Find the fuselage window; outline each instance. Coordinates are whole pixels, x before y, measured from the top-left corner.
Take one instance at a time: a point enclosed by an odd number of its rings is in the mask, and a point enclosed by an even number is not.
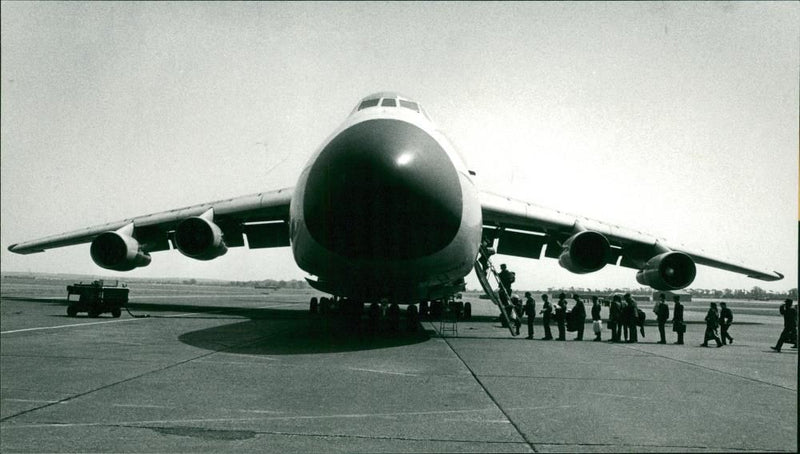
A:
[[[418,111],[418,107],[417,103],[411,101],[401,100],[403,99],[399,100],[400,106],[416,111]]]
[[[369,107],[373,107],[378,105],[379,101],[379,99],[367,99],[362,102],[359,106],[358,110],[361,110]]]
[[[381,104],[381,106],[389,106],[396,107],[397,105],[396,100],[393,98],[384,98]]]

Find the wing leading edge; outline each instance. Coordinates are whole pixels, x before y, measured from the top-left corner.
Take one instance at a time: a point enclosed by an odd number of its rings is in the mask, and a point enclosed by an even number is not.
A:
[[[291,187],[283,189],[220,200],[122,220],[50,236],[39,239],[11,245],[8,249],[12,252],[23,254],[36,253],[55,248],[92,242],[109,232],[117,232],[117,236],[126,239],[133,239],[137,244],[139,252],[146,254],[152,252],[170,249],[170,241],[176,249],[175,238],[176,228],[190,218],[203,218],[207,225],[212,225],[211,231],[224,238],[223,248],[244,246],[244,236],[247,236],[249,248],[289,246],[288,224],[289,218],[289,207],[293,191]],[[200,255],[193,258],[205,259]],[[95,253],[93,242],[93,257]]]
[[[784,278],[781,273],[762,270],[714,258],[702,252],[692,251],[680,246],[671,245],[663,240],[639,231],[625,228],[539,206],[534,204],[488,192],[480,192],[484,224],[484,237],[491,242],[498,240],[497,253],[540,259],[543,247],[546,257],[558,258],[564,268],[577,273],[595,272],[606,264],[623,266],[640,270],[637,279],[641,283],[662,290],[669,290],[687,287],[694,278],[694,263],[742,274],[764,281],[775,281]],[[596,233],[606,238],[606,243]]]

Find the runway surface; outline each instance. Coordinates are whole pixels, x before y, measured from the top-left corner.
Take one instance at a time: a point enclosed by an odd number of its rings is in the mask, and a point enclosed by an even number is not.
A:
[[[347,325],[341,319],[313,317],[307,313],[311,291],[274,291],[220,286],[132,284],[130,310],[148,318],[65,316],[66,281],[3,279],[0,308],[0,452],[428,452],[679,451],[797,451],[797,351],[786,346],[780,355],[770,351],[783,325],[775,302],[728,303],[734,312],[733,345],[717,349],[699,347],[703,333],[701,322],[707,302],[687,304],[689,326],[686,345],[658,345],[656,326],[647,326],[644,342],[633,344],[594,343],[588,323],[584,342],[560,342],[532,340],[512,336],[500,326],[488,301],[473,299],[474,320],[458,322],[457,331],[440,337],[440,322],[424,321],[416,333],[374,333]],[[536,339],[544,334],[537,324]],[[676,339],[668,330],[668,343]]]

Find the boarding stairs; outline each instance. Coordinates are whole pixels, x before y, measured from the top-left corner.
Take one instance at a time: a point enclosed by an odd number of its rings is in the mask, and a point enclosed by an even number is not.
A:
[[[495,253],[492,249],[488,248],[485,244],[481,244],[478,257],[475,262],[474,266],[477,277],[483,289],[495,305],[499,307],[501,314],[507,325],[512,336],[517,336],[513,320],[507,310],[501,299],[501,292],[507,301],[511,302],[511,295],[509,290],[505,288],[499,277],[499,273],[488,258]],[[493,278],[497,284],[497,290],[494,289],[489,280],[489,275]]]
[[[453,296],[443,299],[444,306],[440,320],[440,325],[439,330],[440,336],[444,337],[447,332],[454,336],[458,335],[458,315],[455,305],[455,300]]]

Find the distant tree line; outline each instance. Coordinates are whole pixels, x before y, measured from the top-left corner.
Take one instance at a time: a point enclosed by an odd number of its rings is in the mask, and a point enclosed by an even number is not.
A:
[[[227,285],[238,287],[270,287],[279,288],[302,289],[311,288],[305,280],[279,280],[265,279],[267,280],[247,281],[230,281]]]
[[[685,291],[694,297],[705,298],[734,299],[769,300],[781,300],[786,298],[790,298],[797,301],[798,295],[798,288],[793,288],[783,292],[768,291],[755,285],[751,290],[741,289],[732,289],[726,288],[721,290],[717,289],[686,289]],[[551,287],[547,289],[549,293],[565,291],[571,293],[587,294],[588,295],[594,294],[599,295],[604,294],[625,293],[629,292],[634,295],[639,294],[641,295],[653,293],[652,289],[644,287],[636,288],[616,288],[594,289],[570,287],[568,288],[559,288]]]
[[[798,293],[798,288],[792,288],[785,292],[779,292],[767,291],[755,285],[750,291],[743,289],[734,289],[726,288],[721,290],[715,289],[691,289],[687,291],[694,296],[709,298],[718,298],[725,299],[729,298],[738,299],[775,300],[789,298],[797,301]]]

